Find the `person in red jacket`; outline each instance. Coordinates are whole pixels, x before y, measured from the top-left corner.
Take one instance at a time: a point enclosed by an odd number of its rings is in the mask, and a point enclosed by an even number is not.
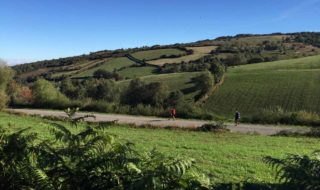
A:
[[[177,109],[174,108],[170,109],[170,115],[173,120],[175,119],[176,115],[176,110]]]

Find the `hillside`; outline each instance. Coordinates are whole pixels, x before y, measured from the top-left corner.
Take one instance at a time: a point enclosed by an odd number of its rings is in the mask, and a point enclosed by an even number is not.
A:
[[[54,81],[54,87],[67,97],[61,107],[77,106],[84,110],[110,112],[148,114],[166,115],[168,107],[179,107],[180,117],[211,119],[218,115],[231,118],[236,108],[245,116],[251,116],[264,109],[281,107],[286,111],[298,111],[302,110],[320,113],[320,89],[319,85],[320,79],[320,33],[302,33],[282,34],[278,33],[266,35],[243,35],[221,37],[211,40],[206,40],[184,44],[178,44],[127,49],[121,49],[112,51],[106,50],[79,56],[44,61],[14,66],[17,73],[16,79],[20,83],[29,87],[39,78],[44,78],[50,81]],[[130,80],[140,77],[140,83],[133,86],[134,90],[127,94]],[[133,111],[138,104],[142,104],[148,109],[152,108],[157,111]],[[139,102],[127,102],[128,96]],[[27,102],[31,107],[34,102]],[[163,85],[163,88],[152,86]],[[92,79],[106,79],[104,80],[90,80]],[[164,95],[158,98],[157,94]],[[209,71],[209,75],[204,74]],[[150,83],[160,82],[155,84]]]
[[[232,116],[235,110],[239,108],[244,116],[252,115],[262,109],[280,107],[288,111],[294,111],[303,110],[320,113],[320,97],[320,56],[312,56],[310,57],[271,62],[233,67],[229,69],[226,75],[224,83],[208,100],[204,105],[205,109],[227,116]]]
[[[17,71],[19,80],[33,81],[38,77],[43,77],[47,79],[56,81],[66,78],[90,78],[97,69],[104,69],[110,72],[116,72],[120,74],[123,79],[131,78],[153,74],[157,74],[157,70],[167,64],[174,64],[187,63],[199,60],[206,56],[213,56],[219,59],[228,66],[288,59],[320,54],[320,33],[293,33],[291,34],[248,35],[239,35],[231,37],[221,37],[211,40],[206,40],[184,44],[178,44],[137,48],[113,50],[106,50],[95,52],[85,55],[42,61],[14,66],[13,68]],[[141,73],[138,71],[137,66],[141,67]]]

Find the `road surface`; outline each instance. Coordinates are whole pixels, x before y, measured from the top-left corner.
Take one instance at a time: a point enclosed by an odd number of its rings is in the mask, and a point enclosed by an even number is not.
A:
[[[183,119],[169,120],[165,118],[138,116],[126,115],[114,114],[92,113],[96,116],[96,120],[90,119],[87,120],[100,122],[107,121],[113,121],[117,120],[118,123],[123,124],[148,125],[160,127],[165,127],[170,126],[174,127],[191,128],[201,127],[200,126],[206,123],[210,123],[210,121],[198,120],[189,120]],[[264,135],[272,135],[278,133],[279,131],[286,130],[293,132],[301,132],[301,133],[309,131],[311,129],[304,127],[290,126],[279,126],[265,125],[245,124],[241,124],[237,127],[230,123],[226,123],[227,127],[231,132],[248,133],[252,133]],[[45,110],[35,109],[8,109],[8,111],[18,112],[23,113],[30,115],[51,116],[66,116],[66,114],[62,111]],[[76,116],[82,116],[92,114],[88,112],[78,112]]]

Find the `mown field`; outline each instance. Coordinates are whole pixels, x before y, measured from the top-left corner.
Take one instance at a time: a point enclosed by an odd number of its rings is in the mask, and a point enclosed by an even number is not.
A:
[[[135,143],[137,150],[151,150],[155,148],[167,155],[174,156],[192,157],[196,159],[198,168],[208,174],[211,174],[212,179],[216,182],[238,182],[244,180],[248,180],[258,182],[275,182],[274,175],[274,171],[263,162],[262,158],[266,156],[271,156],[281,158],[290,153],[295,154],[308,154],[319,148],[320,144],[320,140],[312,138],[275,137],[240,134],[219,134],[200,132],[194,132],[178,130],[154,129],[131,128],[127,126],[113,126],[104,130],[105,133],[114,135],[117,141],[125,142],[128,141]],[[34,132],[38,133],[40,138],[44,140],[52,137],[50,133],[50,121],[36,117],[11,115],[4,113],[0,113],[0,126],[11,130],[12,131],[29,127],[29,132]],[[82,129],[82,125],[78,128],[72,128],[73,133]]]
[[[154,75],[144,76],[140,78],[143,81],[147,83],[154,82],[161,82],[165,84],[169,87],[169,91],[174,91],[181,90],[185,95],[185,97],[184,97],[187,101],[192,102],[194,101],[194,97],[199,93],[199,89],[195,88],[195,84],[192,79],[200,75],[202,72],[189,72],[187,73],[180,73],[164,74]],[[130,82],[130,80],[126,80],[124,81],[120,81],[119,83],[121,87],[127,86]]]
[[[132,56],[136,58],[136,59],[143,60],[149,60],[158,59],[162,57],[160,56],[169,56],[171,55],[178,56],[186,54],[186,52],[181,50],[172,48],[167,48],[169,49],[162,49],[152,50],[140,51],[132,54]]]
[[[189,49],[193,50],[193,52],[192,54],[176,58],[169,58],[154,60],[147,62],[150,64],[154,65],[161,66],[165,64],[171,64],[185,62],[193,61],[198,59],[204,56],[209,54],[211,51],[216,49],[218,47],[216,46],[205,46],[203,47],[187,47],[187,49]]]
[[[242,113],[243,116],[249,116],[257,112],[262,109],[280,107],[287,111],[293,111],[304,110],[310,112],[315,112],[320,113],[320,96],[320,56],[311,56],[311,57],[263,63],[241,66],[228,69],[224,83],[208,100],[204,105],[204,108],[213,112],[232,117],[235,109],[239,109]]]

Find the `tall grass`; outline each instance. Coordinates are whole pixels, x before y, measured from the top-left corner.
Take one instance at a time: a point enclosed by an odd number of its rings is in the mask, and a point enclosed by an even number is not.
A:
[[[255,123],[270,124],[278,124],[297,125],[316,126],[320,126],[320,114],[308,112],[306,111],[288,112],[279,107],[276,108],[266,109],[265,109],[255,114],[251,117],[246,117],[242,119],[245,122]]]

